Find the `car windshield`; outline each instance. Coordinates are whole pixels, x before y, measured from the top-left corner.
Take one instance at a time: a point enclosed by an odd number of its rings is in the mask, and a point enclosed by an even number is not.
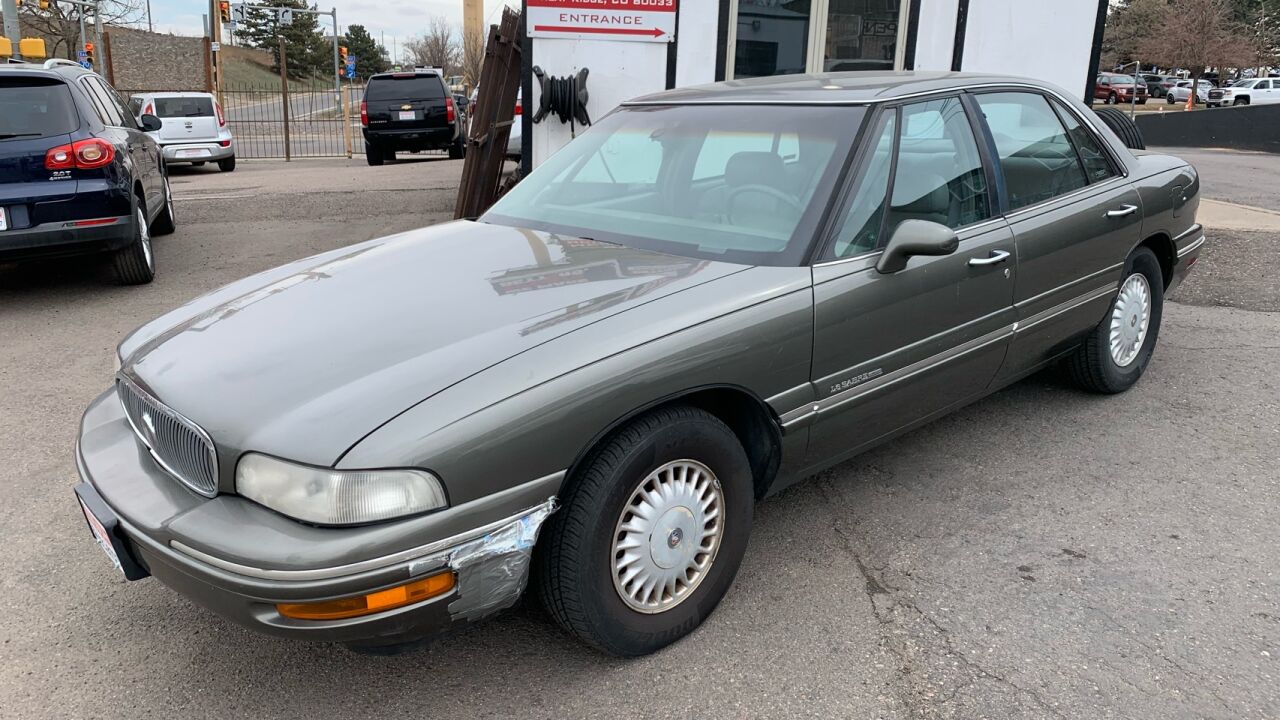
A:
[[[63,82],[52,78],[30,77],[0,78],[0,139],[46,137],[69,133],[78,126],[79,121],[69,90]]]
[[[365,101],[381,101],[415,99],[439,99],[444,97],[444,85],[438,77],[406,74],[375,77],[369,82],[366,92]]]
[[[590,130],[551,157],[503,197],[481,218],[482,222],[533,228],[684,256],[747,264],[794,265],[802,262],[835,175],[866,113],[862,107],[704,106],[624,107],[596,123]]]
[[[212,99],[207,97],[159,97],[154,100],[156,117],[162,118],[207,117],[214,117],[214,111]]]

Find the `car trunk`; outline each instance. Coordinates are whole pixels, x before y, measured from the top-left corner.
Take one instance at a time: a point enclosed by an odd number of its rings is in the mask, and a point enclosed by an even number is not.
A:
[[[153,100],[155,115],[162,120],[162,127],[158,133],[161,144],[216,142],[219,134],[219,125],[212,99],[207,97],[158,97]]]
[[[19,76],[0,79],[0,205],[4,213],[4,228],[21,229],[37,223],[36,203],[65,200],[74,197],[77,184],[72,170],[54,171],[45,168],[45,158],[50,149],[72,143],[72,134],[79,122],[69,90],[61,81],[52,78]]]
[[[426,130],[447,128],[449,124],[444,88],[440,78],[405,73],[375,78],[370,81],[365,97],[370,130]]]

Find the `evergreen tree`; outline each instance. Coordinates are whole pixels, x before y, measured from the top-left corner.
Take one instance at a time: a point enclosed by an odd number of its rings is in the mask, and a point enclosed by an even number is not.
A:
[[[272,69],[278,72],[280,61],[279,54],[280,38],[285,39],[285,53],[289,76],[297,78],[313,75],[330,75],[333,65],[331,41],[326,41],[320,31],[318,16],[308,13],[294,13],[291,25],[281,25],[278,21],[278,13],[272,8],[285,7],[296,9],[309,9],[305,0],[271,0],[271,6],[246,4],[247,19],[237,28],[237,36],[250,45],[264,49],[272,53],[273,61]]]
[[[363,25],[354,24],[347,27],[345,42],[349,56],[356,57],[356,72],[363,77],[378,73],[385,72],[389,66],[386,50],[381,45],[377,44]]]

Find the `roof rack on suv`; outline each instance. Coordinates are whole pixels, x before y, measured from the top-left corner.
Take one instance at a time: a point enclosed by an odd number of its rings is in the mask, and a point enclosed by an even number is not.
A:
[[[50,58],[43,63],[42,67],[45,69],[51,69],[58,66],[71,66],[80,67],[79,63],[67,59],[57,58]]]

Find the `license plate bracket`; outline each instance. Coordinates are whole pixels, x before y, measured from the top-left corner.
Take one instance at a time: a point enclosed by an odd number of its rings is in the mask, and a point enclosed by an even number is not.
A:
[[[80,483],[73,488],[88,527],[95,541],[112,562],[115,567],[120,570],[127,580],[139,580],[149,576],[150,572],[136,560],[121,534],[118,519],[94,488],[87,483]]]
[[[416,120],[416,112],[411,110],[409,111],[399,111],[398,116],[398,120],[403,121],[411,121]]]

